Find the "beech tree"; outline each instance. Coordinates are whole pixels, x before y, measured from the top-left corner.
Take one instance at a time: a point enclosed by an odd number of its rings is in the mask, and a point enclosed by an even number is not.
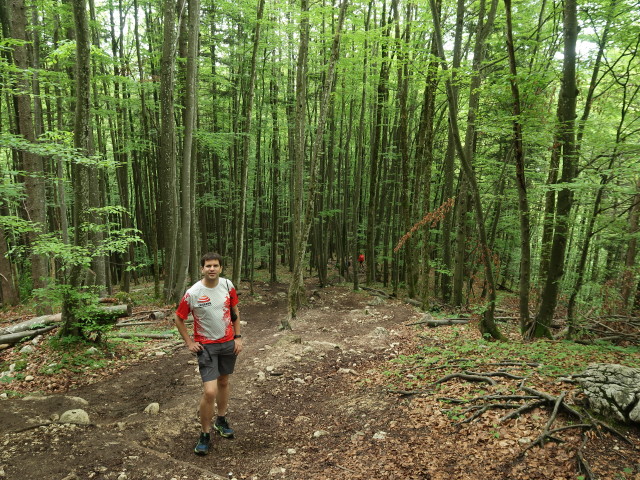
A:
[[[535,322],[527,333],[527,337],[552,337],[549,330],[557,302],[561,278],[564,272],[565,256],[569,230],[569,218],[573,202],[573,192],[571,184],[576,177],[577,167],[577,161],[575,147],[575,124],[577,95],[576,76],[576,45],[578,29],[577,16],[577,4],[573,0],[569,0],[564,3],[563,18],[564,52],[562,82],[558,102],[558,127],[562,153],[562,173],[560,179],[561,189],[558,193],[556,207],[553,240],[550,253],[549,269],[544,286],[538,311]]]
[[[31,101],[32,88],[28,72],[31,63],[28,57],[26,24],[27,26],[27,11],[24,0],[10,0],[9,5],[9,14],[11,37],[19,41],[13,47],[12,55],[17,71],[14,77],[15,87],[14,94],[16,121],[16,133],[32,143],[36,142],[33,112]],[[43,176],[44,166],[42,156],[27,150],[18,153],[24,175],[24,183],[26,195],[24,206],[24,218],[34,223],[28,234],[28,239],[31,246],[36,241],[38,234],[46,232],[45,185]],[[47,269],[44,257],[33,253],[30,257],[31,267],[31,279],[33,288],[43,287],[47,276]]]
[[[172,1],[133,0],[129,4],[92,0],[72,11],[48,0],[32,3],[15,0],[1,5],[0,94],[0,245],[3,303],[29,300],[45,284],[69,284],[60,252],[42,248],[45,243],[84,252],[84,262],[73,288],[80,291],[94,284],[96,292],[126,291],[137,282],[152,280],[164,301],[174,302],[200,273],[195,261],[204,251],[217,250],[225,257],[225,271],[239,287],[256,281],[289,282],[290,312],[279,324],[289,327],[304,298],[304,286],[311,276],[318,288],[340,281],[386,289],[427,309],[437,304],[483,314],[482,331],[492,337],[502,337],[492,320],[494,307],[506,296],[517,295],[522,329],[532,338],[549,336],[559,299],[567,298],[570,322],[577,332],[585,313],[633,308],[639,279],[637,269],[638,166],[632,153],[640,135],[637,129],[638,13],[628,1],[615,0],[583,6],[542,2],[463,0],[424,3],[399,0],[340,2]],[[87,13],[89,54],[76,51],[85,33],[76,26],[81,10]]]

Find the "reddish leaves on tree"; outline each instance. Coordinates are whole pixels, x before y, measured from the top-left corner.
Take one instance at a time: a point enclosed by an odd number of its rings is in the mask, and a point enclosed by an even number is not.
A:
[[[399,241],[397,245],[394,249],[394,252],[397,253],[411,236],[421,227],[429,223],[432,228],[439,222],[443,220],[445,216],[453,207],[455,203],[455,197],[452,197],[443,203],[435,210],[428,213],[407,232],[403,236]]]

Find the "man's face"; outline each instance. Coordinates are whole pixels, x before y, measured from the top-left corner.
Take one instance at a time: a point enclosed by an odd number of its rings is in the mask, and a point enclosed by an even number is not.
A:
[[[222,267],[217,259],[213,260],[207,260],[201,270],[203,276],[208,279],[213,280],[219,276],[222,271]]]

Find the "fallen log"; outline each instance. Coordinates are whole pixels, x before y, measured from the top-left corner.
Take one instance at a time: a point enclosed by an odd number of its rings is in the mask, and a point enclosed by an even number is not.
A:
[[[128,339],[135,338],[163,339],[168,339],[173,338],[173,334],[156,334],[134,333],[119,333],[121,334],[110,335],[111,337]]]
[[[25,321],[0,329],[0,334],[8,334],[15,333],[32,329],[35,326],[44,326],[48,325],[52,323],[61,321],[61,315],[59,312],[58,314],[39,316],[26,321]]]
[[[101,306],[95,308],[87,315],[86,320],[90,320],[94,322],[98,325],[112,325],[116,323],[119,318],[131,316],[132,312],[132,305],[121,304],[123,305]]]
[[[156,323],[152,321],[139,321],[137,322],[120,322],[115,324],[114,327],[118,328],[125,327],[134,326],[149,325],[153,325]]]
[[[56,314],[37,317],[0,330],[0,344],[13,344],[25,338],[30,338],[42,333],[48,332],[59,325],[49,326],[53,323],[61,322],[61,313]],[[115,305],[111,306],[100,306],[92,317],[100,324],[111,324],[116,322],[118,318],[126,317],[131,315],[132,309],[132,305]],[[44,328],[32,329],[37,326],[45,326]]]
[[[412,299],[408,298],[410,299],[405,299],[404,302],[411,305],[421,308],[423,307],[424,303],[424,302],[418,300]]]
[[[39,329],[23,331],[0,336],[0,344],[7,344],[11,345],[16,343],[25,338],[29,338],[45,333],[54,329],[58,327],[58,325],[50,325]]]
[[[392,298],[392,295],[387,294],[386,292],[368,287],[361,286],[360,288],[366,291],[368,291],[374,293],[375,295],[382,296],[386,298]]]
[[[425,324],[429,327],[433,328],[441,326],[448,326],[456,324],[465,324],[469,323],[471,319],[465,318],[457,318],[445,319],[439,320],[429,316],[431,318],[426,318],[417,322],[406,324],[408,326],[418,325]]]
[[[116,298],[112,297],[103,297],[98,300],[98,303],[102,304],[107,303],[115,304],[119,301]]]
[[[132,315],[132,310],[133,308],[131,304],[123,304],[119,305],[115,305],[100,307],[100,310],[109,316],[118,316],[115,318],[127,317]]]
[[[45,326],[56,322],[60,322],[62,318],[60,313],[47,315],[36,317],[23,322],[0,329],[0,335],[9,334],[31,330],[36,326]],[[98,307],[97,319],[107,322],[111,320],[115,321],[118,318],[130,316],[132,312],[132,305],[112,305],[110,306],[102,306]]]

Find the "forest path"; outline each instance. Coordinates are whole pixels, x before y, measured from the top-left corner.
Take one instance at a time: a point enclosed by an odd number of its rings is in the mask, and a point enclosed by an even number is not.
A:
[[[256,284],[256,296],[241,288],[244,348],[233,376],[228,418],[237,435],[233,441],[216,437],[209,456],[199,458],[192,452],[199,432],[197,408],[201,387],[195,357],[177,340],[151,341],[139,360],[114,370],[92,373],[92,380],[61,394],[0,400],[0,480],[83,480],[87,479],[122,480],[203,480],[235,478],[239,480],[575,480],[579,475],[575,456],[582,439],[574,428],[562,433],[563,443],[549,442],[524,454],[524,449],[544,428],[550,412],[542,407],[509,422],[499,421],[505,410],[489,410],[472,423],[460,423],[455,407],[446,398],[468,399],[482,394],[515,392],[520,381],[498,378],[495,387],[457,380],[437,385],[433,383],[469,355],[488,365],[496,360],[483,353],[489,346],[480,340],[477,325],[420,330],[402,324],[415,322],[422,315],[400,300],[381,299],[343,285],[317,289],[309,283],[309,305],[302,310],[291,331],[279,331],[279,324],[286,312],[286,285]],[[584,452],[597,479],[640,480],[640,430],[628,428],[629,445],[612,435],[591,436]],[[72,408],[84,408],[93,424],[87,426],[52,424],[50,418]],[[530,371],[527,384],[557,396],[567,385]],[[528,361],[515,339],[504,347],[520,362]],[[161,405],[157,416],[142,413],[152,401]],[[158,328],[168,330],[172,323],[166,319]],[[23,386],[35,390],[35,382]],[[415,390],[404,395],[399,389]]]
[[[248,322],[243,331],[245,346],[233,375],[229,419],[236,432],[236,439],[229,440],[216,437],[209,456],[197,458],[192,450],[198,434],[197,405],[201,384],[195,359],[182,345],[175,342],[158,344],[157,351],[117,374],[62,394],[2,400],[0,420],[0,467],[6,479],[190,479],[227,478],[230,471],[235,478],[302,478],[299,472],[291,476],[288,466],[298,463],[303,455],[300,449],[319,448],[346,434],[341,424],[348,420],[355,434],[368,417],[379,417],[393,400],[383,392],[353,390],[353,381],[367,377],[362,370],[367,363],[394,355],[398,340],[393,330],[416,314],[412,308],[398,302],[376,302],[367,294],[342,287],[333,287],[312,291],[309,308],[303,309],[290,332],[278,331],[279,321],[286,312],[286,285],[265,287],[253,298],[245,290],[241,300],[242,319]],[[93,422],[88,426],[63,425],[49,422],[51,417],[72,408],[83,408]],[[144,413],[145,407],[152,402],[160,403],[160,412],[156,416]],[[340,467],[329,467],[333,475],[341,473]]]

